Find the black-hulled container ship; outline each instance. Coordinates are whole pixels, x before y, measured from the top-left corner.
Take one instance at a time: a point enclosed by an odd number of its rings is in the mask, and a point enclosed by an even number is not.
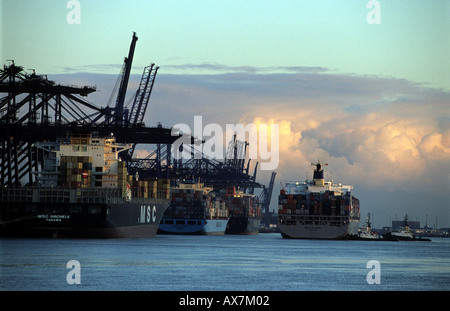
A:
[[[160,221],[170,202],[170,184],[168,180],[141,180],[128,174],[125,163],[119,159],[118,154],[131,148],[131,144],[118,144],[113,137],[94,137],[90,134],[73,134],[70,138],[62,139],[55,142],[37,143],[38,147],[45,150],[48,155],[44,160],[41,171],[35,171],[37,182],[32,185],[3,187],[0,191],[0,234],[4,236],[39,236],[62,237],[112,238],[121,237],[154,237]]]
[[[226,191],[226,195],[224,197],[226,205],[229,211],[230,219],[226,229],[225,234],[255,235],[259,233],[259,229],[262,218],[259,199],[254,195],[245,193],[237,189],[233,186],[229,186]]]
[[[353,186],[349,185],[336,184],[331,181],[325,181],[322,166],[319,161],[315,166],[313,180],[307,180],[303,182],[287,182],[279,194],[278,225],[283,238],[313,239],[345,239],[351,236],[357,235],[358,231],[360,215],[359,200],[352,195]]]

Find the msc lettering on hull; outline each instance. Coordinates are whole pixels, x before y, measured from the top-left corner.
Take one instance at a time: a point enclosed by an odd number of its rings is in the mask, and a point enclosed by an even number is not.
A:
[[[140,223],[152,223],[156,222],[156,206],[152,206],[154,207],[152,208],[149,206],[143,206],[145,205],[141,206],[140,221]]]

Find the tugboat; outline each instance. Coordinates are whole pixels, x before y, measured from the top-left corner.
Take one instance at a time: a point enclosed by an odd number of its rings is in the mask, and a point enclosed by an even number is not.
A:
[[[404,220],[404,226],[400,231],[389,233],[384,236],[386,238],[392,238],[397,239],[401,241],[432,241],[429,239],[420,237],[416,237],[414,233],[410,228],[408,224],[408,218],[406,213]]]
[[[370,218],[370,214],[368,214],[366,225],[366,228],[361,231],[356,235],[349,235],[348,238],[350,240],[371,241],[398,241],[398,238],[394,236],[390,235],[389,236],[385,235],[384,236],[380,236],[378,232],[372,231],[371,226]]]
[[[360,232],[358,235],[359,239],[368,240],[378,240],[380,239],[380,235],[378,233],[371,230],[370,213],[368,213],[367,219],[366,226],[365,230]]]
[[[405,215],[404,222],[404,226],[400,231],[396,232],[392,232],[391,235],[399,239],[400,240],[411,240],[415,239],[415,235],[413,231],[410,228],[408,224],[408,220],[407,215]]]

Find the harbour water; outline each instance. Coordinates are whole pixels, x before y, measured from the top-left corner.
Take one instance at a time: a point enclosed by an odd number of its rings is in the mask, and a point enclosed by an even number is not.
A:
[[[0,290],[5,291],[92,291],[282,291],[450,291],[450,239],[434,238],[429,242],[332,241],[310,240],[294,240],[282,239],[280,235],[271,233],[254,236],[226,235],[222,236],[181,236],[159,235],[151,239],[29,239],[0,238]],[[76,275],[80,284],[69,284],[68,275]],[[75,271],[75,266],[66,266],[71,259],[79,262],[79,269]],[[373,266],[368,266],[368,262],[373,260],[379,263],[378,270]],[[369,284],[368,279],[378,278],[378,284]]]

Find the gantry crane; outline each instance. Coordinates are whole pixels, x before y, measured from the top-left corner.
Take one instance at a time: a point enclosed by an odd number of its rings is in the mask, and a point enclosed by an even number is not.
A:
[[[220,188],[233,185],[253,193],[255,188],[263,188],[263,203],[268,204],[275,174],[268,189],[256,182],[257,162],[253,176],[249,175],[250,158],[245,166],[248,142],[237,141],[235,136],[229,145],[224,162],[213,159],[204,154],[199,158],[185,160],[172,158],[172,144],[181,136],[172,136],[172,129],[160,126],[147,128],[143,122],[158,69],[154,64],[145,67],[131,110],[125,106],[125,100],[137,38],[134,32],[131,45],[119,76],[120,85],[114,107],[102,107],[89,102],[84,98],[97,90],[91,86],[76,87],[60,85],[42,75],[37,75],[34,71],[30,74],[11,60],[0,72],[0,186],[12,186],[25,182],[31,184],[36,181],[33,171],[39,171],[48,152],[36,147],[37,143],[45,141],[55,141],[72,133],[97,133],[104,136],[114,133],[117,142],[152,144],[157,144],[157,150],[145,159],[133,159],[133,151],[121,154],[127,165],[129,172],[133,174],[138,172],[141,177],[148,173],[155,177],[172,178],[181,178],[200,177],[206,184]],[[179,146],[187,152],[196,153],[194,140],[191,136],[191,145]]]
[[[131,114],[125,114],[124,103],[137,37],[134,32],[128,56],[125,60],[119,92],[114,109],[107,107],[100,107],[82,98],[95,91],[96,87],[86,86],[81,87],[60,85],[50,80],[44,75],[37,75],[34,71],[30,74],[25,71],[23,67],[15,65],[14,60],[0,70],[0,186],[35,182],[33,171],[38,171],[44,160],[46,151],[36,147],[36,142],[55,141],[59,138],[65,137],[71,133],[91,133],[95,132],[106,137],[113,132],[117,142],[155,144],[170,144],[180,137],[171,135],[171,129],[160,126],[156,127],[145,127],[142,123],[154,81],[157,67],[152,66],[144,71],[143,79],[149,82],[141,85],[135,101],[136,105]]]

